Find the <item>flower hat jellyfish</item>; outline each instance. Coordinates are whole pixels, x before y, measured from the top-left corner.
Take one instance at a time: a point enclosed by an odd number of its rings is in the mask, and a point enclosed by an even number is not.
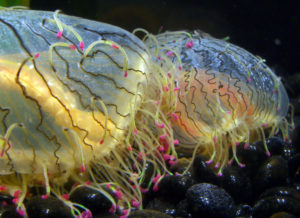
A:
[[[239,162],[236,152],[236,148],[240,143],[244,143],[245,148],[253,141],[265,138],[265,129],[271,137],[281,129],[284,138],[288,140],[288,129],[292,126],[284,119],[288,111],[289,101],[286,91],[280,80],[265,63],[263,59],[256,57],[243,49],[223,40],[216,39],[200,31],[196,31],[191,34],[186,32],[167,32],[157,35],[154,40],[147,36],[146,43],[155,54],[155,50],[161,51],[161,56],[167,56],[172,63],[182,65],[182,71],[177,71],[173,73],[177,99],[174,114],[176,120],[172,122],[174,135],[179,141],[179,149],[197,151],[209,157],[208,164],[214,163],[214,167],[218,169],[218,175],[222,175],[222,170],[226,164],[231,163],[234,159],[242,168],[244,164]],[[265,143],[266,155],[270,155]],[[232,150],[232,157],[229,156]]]

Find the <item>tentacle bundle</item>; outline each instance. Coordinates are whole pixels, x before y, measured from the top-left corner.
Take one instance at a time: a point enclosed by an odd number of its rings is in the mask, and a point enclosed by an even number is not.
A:
[[[112,202],[111,212],[121,208],[125,217],[131,207],[141,207],[142,193],[151,188],[157,189],[157,184],[164,175],[171,174],[166,166],[176,164],[178,149],[199,152],[209,157],[208,164],[213,162],[221,176],[223,167],[234,159],[241,166],[236,153],[236,147],[242,142],[250,142],[264,137],[264,129],[268,129],[271,135],[280,130],[286,135],[287,123],[284,119],[287,112],[288,98],[280,81],[272,71],[258,58],[238,47],[199,32],[168,32],[155,36],[142,29],[137,29],[134,34],[139,31],[145,34],[144,43],[132,34],[115,26],[64,15],[57,11],[53,13],[26,10],[0,9],[1,42],[0,53],[0,172],[1,190],[16,196],[17,208],[20,214],[25,214],[23,203],[28,187],[42,184],[45,188],[44,198],[52,194],[64,201],[71,209],[75,216],[89,209],[69,201],[65,195],[82,186],[87,186],[100,192]],[[70,181],[77,185],[70,189],[64,186]],[[152,165],[154,170],[146,175],[148,167]]]

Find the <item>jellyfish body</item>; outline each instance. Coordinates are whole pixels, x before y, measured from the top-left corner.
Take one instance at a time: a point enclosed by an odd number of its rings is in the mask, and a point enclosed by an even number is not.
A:
[[[270,128],[270,134],[274,134],[279,127],[283,131],[283,120],[287,113],[288,97],[279,79],[261,60],[242,49],[227,42],[213,38],[199,32],[168,32],[154,36],[143,30],[146,34],[144,42],[128,32],[117,27],[102,23],[64,15],[57,12],[46,12],[26,10],[0,10],[1,45],[0,51],[0,180],[2,185],[22,187],[24,200],[27,186],[43,183],[46,187],[48,195],[52,184],[51,192],[60,197],[67,191],[61,187],[71,178],[82,185],[88,180],[90,185],[104,194],[115,204],[115,200],[102,188],[102,184],[115,186],[114,192],[120,197],[120,191],[124,194],[122,208],[141,205],[142,192],[152,187],[156,188],[160,179],[169,172],[166,166],[176,163],[177,156],[175,145],[180,149],[189,149],[206,155],[219,167],[219,174],[227,162],[231,159],[229,151],[233,151],[233,158],[238,162],[235,150],[239,143],[254,141],[264,128]],[[148,164],[154,165],[154,169],[150,176],[145,174]],[[22,175],[20,183],[15,175]]]
[[[0,15],[1,34],[0,63],[1,88],[0,92],[1,118],[0,132],[3,137],[1,150],[0,169],[1,175],[16,173],[41,175],[45,169],[52,176],[82,168],[92,160],[101,159],[111,151],[125,146],[123,142],[133,115],[131,109],[134,104],[138,105],[142,95],[149,63],[146,47],[134,36],[119,28],[106,24],[58,14],[59,20],[55,21],[53,13],[24,10],[1,10]],[[63,31],[62,37],[56,35],[60,31],[58,23],[62,25]],[[84,52],[80,47],[83,41],[85,46]]]
[[[286,92],[280,80],[261,58],[255,56],[243,49],[228,42],[214,38],[202,32],[196,31],[191,34],[183,32],[166,32],[156,36],[157,44],[153,44],[153,40],[147,40],[146,44],[153,50],[157,47],[175,64],[180,60],[183,70],[174,74],[174,81],[178,87],[176,109],[175,113],[178,118],[173,124],[174,136],[180,140],[180,147],[193,150],[198,146],[201,152],[211,158],[207,163],[215,162],[216,168],[220,168],[219,174],[231,158],[229,152],[232,147],[233,157],[241,165],[236,156],[236,147],[241,143],[247,143],[264,138],[263,129],[270,129],[268,134],[272,135],[280,129],[286,137],[287,133],[285,127],[285,117],[288,111],[289,100]]]

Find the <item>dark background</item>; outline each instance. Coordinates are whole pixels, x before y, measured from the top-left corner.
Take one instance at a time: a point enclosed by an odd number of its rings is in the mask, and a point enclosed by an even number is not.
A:
[[[273,68],[277,73],[284,77],[288,74],[293,74],[299,72],[300,64],[300,24],[299,20],[300,12],[300,0],[259,1],[251,0],[212,0],[200,1],[166,0],[162,1],[156,0],[127,0],[106,1],[100,0],[31,0],[31,9],[50,10],[61,9],[64,13],[109,23],[122,27],[130,31],[137,27],[141,27],[146,29],[154,34],[164,30],[187,30],[200,29],[216,37],[221,38],[229,36],[231,42],[238,45],[267,60],[267,64]]]

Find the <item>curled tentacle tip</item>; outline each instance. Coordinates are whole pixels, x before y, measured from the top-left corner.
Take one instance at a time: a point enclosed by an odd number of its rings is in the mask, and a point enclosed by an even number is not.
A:
[[[175,139],[173,143],[175,144],[173,145],[178,145],[179,144],[179,140],[177,139]]]
[[[42,195],[41,198],[44,200],[48,198],[49,197],[46,193],[46,195]]]
[[[70,48],[74,50],[76,50],[76,46],[73,44],[72,44],[68,46],[70,47]]]
[[[190,40],[187,44],[186,42],[186,47],[189,48],[193,47],[194,44],[192,40]]]
[[[79,46],[82,51],[84,50],[84,42],[82,41],[80,41]]]
[[[207,161],[204,162],[207,164],[211,164],[213,160],[211,159]]]
[[[34,56],[34,59],[38,58],[40,55],[40,53],[36,53]]]
[[[86,170],[86,168],[84,164],[82,164],[80,168],[81,173],[84,173]]]
[[[56,36],[58,37],[56,38],[61,38],[63,33],[63,31],[61,29],[60,31],[58,31]]]
[[[19,215],[23,217],[25,216],[25,211],[19,208],[16,209],[16,210]]]
[[[62,194],[61,198],[65,200],[69,200],[69,195],[67,194]]]
[[[247,165],[241,163],[238,163],[239,167],[243,168]]]
[[[110,45],[115,49],[119,49],[120,48],[116,45],[114,44]]]

